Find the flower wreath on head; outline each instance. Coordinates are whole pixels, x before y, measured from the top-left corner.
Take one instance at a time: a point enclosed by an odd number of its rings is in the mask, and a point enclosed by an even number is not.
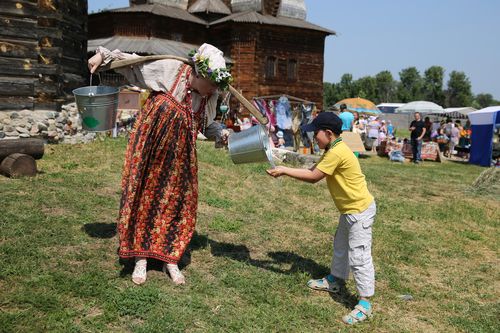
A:
[[[195,66],[195,70],[197,74],[204,78],[208,79],[215,83],[221,90],[227,90],[228,86],[233,80],[232,76],[227,68],[220,68],[212,69],[210,66],[210,58],[202,55],[196,50],[192,50],[189,54],[190,59],[192,60]]]

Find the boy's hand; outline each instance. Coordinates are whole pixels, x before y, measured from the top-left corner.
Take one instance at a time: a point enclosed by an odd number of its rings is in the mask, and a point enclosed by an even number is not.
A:
[[[267,173],[271,176],[275,178],[279,177],[285,174],[286,167],[278,166],[273,169],[266,170]]]

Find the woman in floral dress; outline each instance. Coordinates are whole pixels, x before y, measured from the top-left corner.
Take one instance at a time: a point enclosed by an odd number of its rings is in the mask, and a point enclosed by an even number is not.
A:
[[[143,284],[147,277],[147,257],[164,261],[164,272],[167,271],[175,284],[185,284],[185,278],[178,268],[178,263],[191,240],[195,228],[197,212],[198,190],[196,139],[198,131],[202,130],[206,119],[205,115],[217,107],[217,89],[225,89],[231,81],[231,76],[228,71],[221,51],[209,44],[203,44],[199,49],[191,53],[192,66],[178,60],[168,59],[145,62],[116,70],[127,78],[130,83],[152,91],[138,117],[130,136],[126,153],[121,185],[122,192],[118,222],[119,246],[118,254],[122,258],[135,258],[135,267],[131,278],[135,284]],[[115,60],[134,58],[140,56],[123,53],[118,50],[111,51],[99,46],[95,56],[88,60],[91,73]]]

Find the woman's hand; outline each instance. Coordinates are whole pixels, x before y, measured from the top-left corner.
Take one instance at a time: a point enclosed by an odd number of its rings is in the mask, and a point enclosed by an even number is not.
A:
[[[94,73],[98,67],[102,64],[103,60],[101,53],[97,52],[95,55],[88,60],[88,67],[90,71],[90,73]]]
[[[275,178],[279,177],[286,174],[286,167],[281,166],[277,166],[277,167],[265,171],[271,176]]]

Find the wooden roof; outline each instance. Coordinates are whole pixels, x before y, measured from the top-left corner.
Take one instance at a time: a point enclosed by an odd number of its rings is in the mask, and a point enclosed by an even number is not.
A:
[[[192,14],[187,11],[180,8],[158,4],[147,4],[143,5],[136,5],[129,7],[120,8],[93,14],[91,15],[99,15],[103,13],[110,13],[108,12],[117,13],[150,13],[156,15],[168,17],[199,24],[206,25],[207,23],[206,21]]]
[[[231,21],[241,23],[254,23],[270,25],[286,26],[291,27],[311,30],[323,32],[327,34],[336,35],[336,32],[311,23],[300,19],[297,19],[280,16],[263,15],[255,11],[248,11],[230,15],[210,23],[211,26]]]
[[[190,6],[188,10],[191,13],[210,13],[230,15],[232,11],[220,0],[198,0]]]

